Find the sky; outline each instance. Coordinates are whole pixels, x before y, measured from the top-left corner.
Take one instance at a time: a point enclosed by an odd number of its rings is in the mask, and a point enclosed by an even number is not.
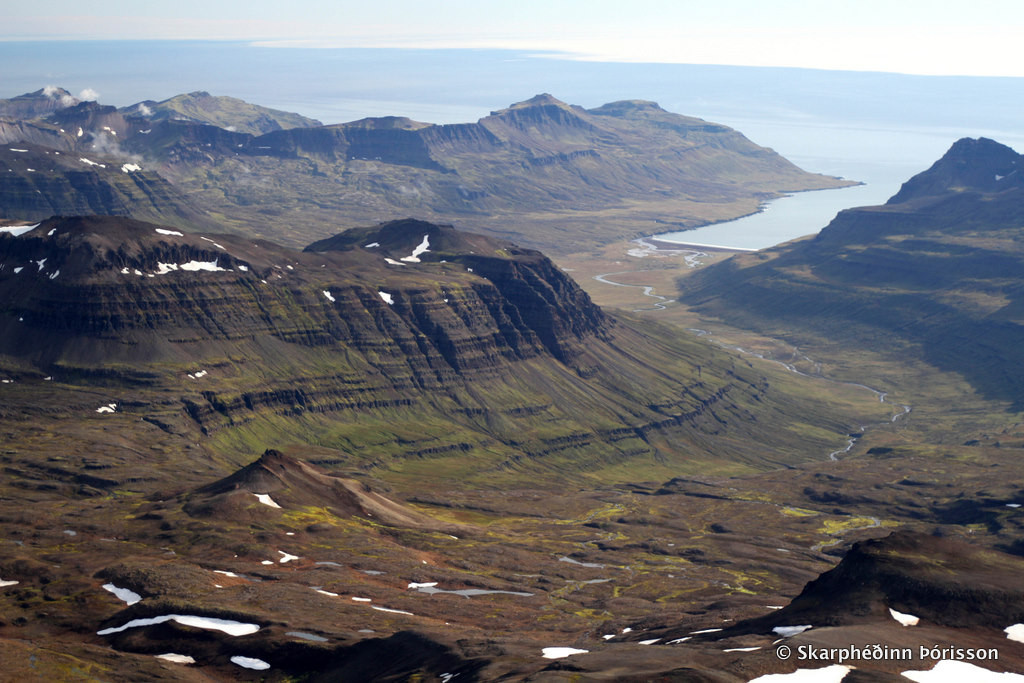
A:
[[[296,0],[176,0],[157,4],[132,0],[37,0],[31,3],[7,2],[0,31],[1,41],[157,39],[240,40],[268,46],[312,47],[503,48],[561,54],[566,58],[597,61],[776,66],[936,75],[1005,76],[1024,77],[1024,64],[1018,46],[1024,31],[1024,2],[1017,0],[566,0]]]

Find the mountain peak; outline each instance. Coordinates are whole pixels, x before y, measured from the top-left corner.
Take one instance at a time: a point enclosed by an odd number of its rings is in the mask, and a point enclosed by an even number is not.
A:
[[[649,111],[664,112],[665,110],[657,103],[653,101],[637,99],[617,101],[605,104],[597,108],[588,110],[588,112],[593,114],[614,115],[621,115],[634,112]]]
[[[926,197],[931,197],[953,192],[973,191],[986,192],[997,192],[1024,185],[1024,176],[1019,171],[1024,170],[1024,159],[1011,148],[988,138],[963,138],[955,142],[945,154],[928,169],[905,182],[899,192],[886,203],[892,205]]]
[[[30,119],[45,115],[64,108],[78,104],[80,100],[64,89],[56,86],[47,86],[36,91],[8,99],[0,100],[0,117],[22,119]]]
[[[564,107],[568,107],[569,105],[548,93],[541,93],[527,100],[511,105],[509,109],[515,109],[534,106],[539,106],[552,105]]]

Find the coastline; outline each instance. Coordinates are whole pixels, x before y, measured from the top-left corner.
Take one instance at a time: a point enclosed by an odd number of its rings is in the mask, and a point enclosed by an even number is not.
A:
[[[633,241],[650,247],[657,251],[663,252],[696,249],[711,251],[730,252],[747,253],[756,252],[760,250],[755,248],[746,248],[690,242],[676,241],[648,236],[633,240]]]

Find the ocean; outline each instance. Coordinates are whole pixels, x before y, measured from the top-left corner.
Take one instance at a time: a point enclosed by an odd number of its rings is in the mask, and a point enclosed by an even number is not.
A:
[[[667,110],[731,126],[756,143],[774,149],[804,169],[861,181],[862,187],[802,194],[776,201],[760,215],[715,227],[721,232],[699,238],[705,244],[730,239],[735,247],[758,248],[818,231],[842,208],[885,202],[907,178],[931,166],[958,138],[985,136],[1024,151],[1024,134],[1018,117],[1024,109],[1024,78],[946,77],[759,67],[581,62],[554,55],[505,50],[429,50],[259,47],[242,42],[118,41],[0,42],[0,97],[11,97],[54,84],[76,93],[90,88],[101,103],[122,106],[202,90],[337,123],[373,116],[399,115],[430,123],[468,122],[544,91],[568,103],[591,107],[622,99],[654,100]],[[739,225],[748,237],[734,236]]]

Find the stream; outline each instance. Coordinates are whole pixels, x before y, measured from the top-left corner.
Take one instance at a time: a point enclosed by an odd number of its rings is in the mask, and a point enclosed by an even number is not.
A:
[[[912,405],[892,403],[886,400],[889,393],[860,383],[832,379],[821,375],[821,364],[802,353],[802,359],[812,363],[815,368],[815,374],[808,374],[798,369],[792,364],[766,357],[762,354],[747,350],[739,346],[726,344],[715,340],[707,330],[688,327],[688,331],[700,337],[706,337],[712,342],[724,348],[735,351],[741,354],[755,357],[762,360],[780,365],[788,371],[803,377],[822,380],[836,384],[860,388],[869,391],[876,395],[881,403],[890,403],[902,411],[891,416],[890,422],[894,422],[910,413],[912,409]],[[829,460],[838,461],[839,455],[849,453],[861,436],[851,434],[846,447],[829,453]],[[860,430],[861,434],[867,430],[867,426],[861,426]],[[794,346],[794,351],[799,351]]]

